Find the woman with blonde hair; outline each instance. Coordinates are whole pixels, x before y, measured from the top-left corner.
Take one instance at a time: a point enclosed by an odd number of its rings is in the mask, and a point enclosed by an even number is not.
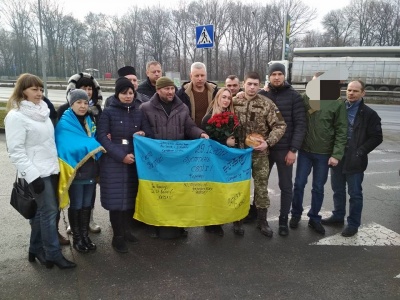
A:
[[[62,255],[57,233],[56,220],[58,209],[58,202],[56,196],[56,189],[58,180],[59,168],[57,153],[54,137],[54,127],[49,117],[50,111],[47,105],[43,100],[43,82],[39,77],[26,73],[20,75],[17,81],[13,92],[7,103],[8,112],[5,119],[6,142],[9,156],[13,164],[17,169],[19,181],[24,179],[34,193],[37,204],[37,211],[35,217],[30,220],[31,232],[28,260],[33,263],[37,259],[42,264],[46,264],[46,268],[52,268],[55,263],[60,269],[75,268],[76,264],[68,260]]]
[[[207,131],[207,124],[210,119],[215,115],[220,114],[225,112],[229,112],[234,113],[232,97],[231,91],[228,88],[224,87],[219,89],[213,100],[208,107],[206,115],[203,118],[201,124],[201,128],[206,131],[207,134],[209,134],[211,139],[213,139],[212,135]],[[224,236],[224,231],[221,225],[210,225],[205,227],[206,232],[214,233],[220,236]],[[214,139],[218,142],[227,146],[231,147],[235,147],[236,141],[234,136],[230,136],[225,139]],[[234,233],[241,236],[244,235],[244,230],[242,227],[243,220],[239,220],[234,222]]]
[[[208,107],[206,115],[203,118],[201,124],[201,128],[206,131],[207,122],[208,122],[210,118],[217,114],[225,112],[229,112],[234,113],[233,107],[232,94],[228,88],[224,87],[222,89],[221,87]],[[235,147],[235,138],[232,136],[222,141],[218,140],[220,143],[230,147]]]

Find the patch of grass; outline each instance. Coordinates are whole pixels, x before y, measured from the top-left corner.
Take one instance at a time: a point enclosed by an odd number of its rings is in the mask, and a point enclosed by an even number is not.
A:
[[[0,128],[4,128],[4,119],[6,115],[6,111],[4,110],[0,110]]]

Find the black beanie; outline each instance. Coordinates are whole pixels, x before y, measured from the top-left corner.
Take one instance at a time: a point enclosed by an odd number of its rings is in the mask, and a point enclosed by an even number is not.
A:
[[[131,81],[124,77],[121,77],[117,79],[115,83],[115,97],[118,98],[118,94],[125,91],[129,88],[131,88],[134,92],[134,87]]]
[[[274,63],[269,67],[268,72],[268,73],[270,77],[272,73],[276,71],[279,71],[283,73],[284,76],[285,74],[285,66],[283,64],[279,63]]]
[[[129,75],[135,75],[136,77],[136,72],[134,67],[130,66],[125,66],[121,68],[117,71],[119,77],[121,77]]]

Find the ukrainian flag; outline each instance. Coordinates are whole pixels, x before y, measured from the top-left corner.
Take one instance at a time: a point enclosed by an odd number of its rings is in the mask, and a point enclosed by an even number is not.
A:
[[[135,135],[134,140],[135,157],[139,180],[139,185],[134,218],[145,223],[158,226],[192,227],[228,223],[242,219],[248,214],[250,197],[251,163],[252,148],[246,149],[240,149],[230,148],[208,139],[186,140],[155,140]]]
[[[60,173],[58,190],[59,204],[60,208],[65,208],[69,203],[69,198],[68,191],[71,184],[75,177],[77,171],[91,156],[97,161],[105,150],[95,138],[96,128],[95,124],[89,116],[85,117],[87,133],[82,127],[73,111],[69,108],[63,115],[59,122],[57,124],[55,130],[55,140],[58,153],[58,157],[60,169]]]

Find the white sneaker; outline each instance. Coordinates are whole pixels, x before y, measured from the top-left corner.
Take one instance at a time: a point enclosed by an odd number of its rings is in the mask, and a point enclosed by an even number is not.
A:
[[[100,233],[101,231],[101,227],[97,224],[94,222],[93,217],[93,208],[91,211],[89,227],[90,232],[95,233]]]

